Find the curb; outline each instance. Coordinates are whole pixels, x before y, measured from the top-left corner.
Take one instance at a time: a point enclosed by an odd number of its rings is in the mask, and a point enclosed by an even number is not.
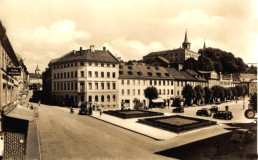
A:
[[[135,131],[121,126],[115,124],[101,119],[97,118],[93,116],[88,116],[98,120],[102,121],[115,126],[129,131],[142,135],[149,138],[153,139],[157,141],[164,141],[164,139],[158,139],[148,135]]]

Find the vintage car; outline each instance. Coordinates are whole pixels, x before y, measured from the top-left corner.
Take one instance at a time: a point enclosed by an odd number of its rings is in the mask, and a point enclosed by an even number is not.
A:
[[[184,113],[184,109],[181,107],[177,107],[171,111],[174,113]]]
[[[216,113],[214,113],[213,118],[217,118],[222,119],[231,120],[233,117],[232,112],[228,111],[219,111]]]
[[[212,113],[216,113],[218,110],[218,106],[212,106],[210,110]]]
[[[212,114],[210,110],[211,109],[203,108],[199,110],[197,110],[196,115],[201,116],[206,116],[210,117]]]

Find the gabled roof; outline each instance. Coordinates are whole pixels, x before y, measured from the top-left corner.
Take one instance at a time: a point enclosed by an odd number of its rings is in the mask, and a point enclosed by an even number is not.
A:
[[[197,81],[196,79],[186,72],[184,71],[179,71],[174,68],[166,68],[166,69],[170,75],[171,74],[176,80],[192,81]]]
[[[201,76],[201,75],[196,72],[192,70],[187,70],[185,71],[199,81],[208,81],[206,79]]]
[[[156,66],[152,66],[146,65],[142,63],[128,65],[128,64],[121,63],[119,69],[119,79],[174,79],[172,75],[170,75],[164,67]]]
[[[158,58],[164,62],[168,64],[169,64],[169,62],[166,58],[161,56],[157,56],[157,58]]]
[[[181,51],[186,49],[183,48],[179,48],[171,50],[166,50],[162,51],[152,52],[144,56],[144,57],[153,56],[159,56],[166,55],[175,51]]]
[[[253,74],[244,73],[240,73],[240,74],[239,78],[242,79],[249,79],[249,80],[253,79],[257,79],[257,75]]]
[[[65,62],[78,61],[95,62],[112,63],[118,63],[118,60],[107,50],[95,50],[94,52],[89,49],[85,50],[79,51],[72,51],[62,57],[59,58],[53,62],[52,60],[52,63],[60,63]]]

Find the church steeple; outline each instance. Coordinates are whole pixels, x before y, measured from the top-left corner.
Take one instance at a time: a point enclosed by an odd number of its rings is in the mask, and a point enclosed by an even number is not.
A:
[[[35,70],[35,74],[41,74],[39,72],[40,70],[38,66],[38,62],[37,61],[37,66]]]
[[[205,38],[204,41],[203,49],[207,49],[206,48]]]
[[[183,43],[182,44],[183,48],[186,49],[190,49],[190,47],[191,43],[188,41],[187,30],[186,28],[185,34],[185,38]]]

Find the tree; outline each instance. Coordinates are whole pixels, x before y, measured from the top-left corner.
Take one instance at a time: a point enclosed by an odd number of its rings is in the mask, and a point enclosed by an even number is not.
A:
[[[149,99],[149,109],[150,107],[152,98],[153,99],[157,99],[158,97],[158,92],[156,88],[154,87],[149,87],[144,90],[144,94],[147,99]]]
[[[183,88],[182,93],[182,94],[185,99],[185,104],[189,106],[193,105],[191,103],[191,102],[196,96],[195,92],[192,86],[188,84]]]
[[[213,64],[212,60],[208,57],[204,56],[200,56],[198,59],[198,69],[200,70],[207,71],[211,71],[215,68],[213,68]]]
[[[238,85],[236,86],[235,86],[237,93],[237,97],[243,96],[245,94],[245,90],[243,86],[242,85]]]
[[[236,89],[237,88],[233,87],[228,88],[231,90],[232,94],[232,98],[230,99],[235,99],[235,98],[238,94]]]
[[[204,96],[204,90],[202,86],[200,85],[198,85],[194,87],[194,90],[196,94],[197,105],[201,104],[200,103],[200,101]]]
[[[213,99],[217,102],[218,97],[219,99],[219,94],[220,86],[216,85],[214,86],[212,86],[211,89],[213,93]]]
[[[210,103],[211,99],[212,99],[213,93],[211,89],[207,86],[204,88],[205,95],[204,93],[205,102],[206,104]]]
[[[219,93],[218,97],[219,97],[221,101],[225,99],[225,90],[224,92],[225,88],[221,86],[219,86]]]
[[[226,100],[228,99],[232,99],[231,98],[233,94],[230,88],[225,88],[224,91]]]
[[[139,110],[140,106],[140,100],[138,98],[134,98],[133,102],[134,104],[134,109]]]
[[[184,60],[183,66],[185,70],[189,69],[192,70],[196,70],[198,68],[197,63],[197,61],[193,58],[188,58],[185,62]]]

